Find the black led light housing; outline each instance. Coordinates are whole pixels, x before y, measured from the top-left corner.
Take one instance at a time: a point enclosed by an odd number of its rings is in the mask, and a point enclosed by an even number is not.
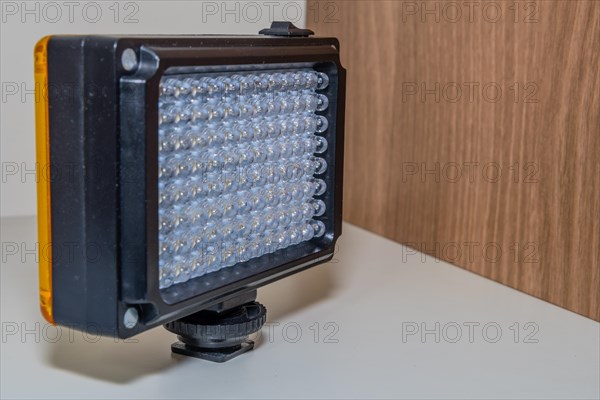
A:
[[[331,259],[341,231],[345,72],[340,64],[338,39],[310,37],[307,30],[286,30],[275,24],[268,35],[246,36],[50,36],[36,46],[36,78],[48,95],[37,107],[38,161],[48,165],[53,178],[38,184],[40,241],[52,244],[52,255],[40,263],[41,307],[47,319],[61,325],[125,338],[204,310],[218,312],[252,302],[258,287]]]

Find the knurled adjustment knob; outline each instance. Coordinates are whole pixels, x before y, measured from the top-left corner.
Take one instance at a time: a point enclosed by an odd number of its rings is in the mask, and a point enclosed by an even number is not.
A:
[[[172,352],[218,362],[224,362],[236,356],[253,348],[254,342],[248,340],[249,335],[259,331],[266,322],[266,308],[258,302],[252,302],[221,313],[210,311],[202,311],[163,325],[166,329],[178,335],[180,341],[172,344]]]

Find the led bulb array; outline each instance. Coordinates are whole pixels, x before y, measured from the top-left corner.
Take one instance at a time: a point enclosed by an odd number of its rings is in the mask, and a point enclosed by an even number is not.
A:
[[[160,89],[161,101],[186,97],[197,98],[214,98],[241,95],[251,95],[264,94],[277,95],[287,92],[305,90],[312,91],[325,89],[328,85],[329,79],[325,73],[309,70],[268,73],[235,73],[230,75],[212,76],[193,75],[162,78]]]
[[[210,76],[195,74],[167,76],[161,79],[159,105],[159,251],[160,288],[164,288],[324,235],[326,226],[318,218],[326,212],[326,204],[319,198],[328,190],[325,181],[319,177],[327,171],[327,163],[321,156],[328,148],[327,140],[321,135],[328,130],[328,119],[315,113],[326,110],[329,105],[328,97],[318,91],[327,88],[329,80],[326,74],[307,69],[253,73],[235,73]]]

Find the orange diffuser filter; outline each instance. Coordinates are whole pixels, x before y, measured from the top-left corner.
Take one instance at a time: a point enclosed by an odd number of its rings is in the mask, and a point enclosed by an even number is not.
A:
[[[52,313],[52,268],[51,235],[51,206],[50,183],[49,177],[43,173],[49,169],[49,135],[48,112],[48,82],[47,47],[50,36],[46,36],[37,43],[34,51],[35,87],[36,93],[35,97],[36,127],[36,163],[38,222],[39,260],[39,275],[40,305],[42,313],[47,321],[54,323]]]

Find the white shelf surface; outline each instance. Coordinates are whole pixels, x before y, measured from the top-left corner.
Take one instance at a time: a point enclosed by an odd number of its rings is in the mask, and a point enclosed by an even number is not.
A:
[[[268,326],[264,327],[255,350],[224,364],[171,355],[170,345],[176,337],[162,328],[153,329],[125,343],[49,326],[39,314],[36,259],[29,251],[37,242],[34,218],[2,219],[1,314],[2,324],[0,398],[58,399],[113,398],[177,399],[196,398],[522,398],[600,398],[600,325],[593,321],[435,259],[418,254],[400,245],[345,223],[335,260],[259,289],[259,299],[268,309]],[[463,334],[457,339],[457,325]],[[423,328],[431,331],[422,338]]]

